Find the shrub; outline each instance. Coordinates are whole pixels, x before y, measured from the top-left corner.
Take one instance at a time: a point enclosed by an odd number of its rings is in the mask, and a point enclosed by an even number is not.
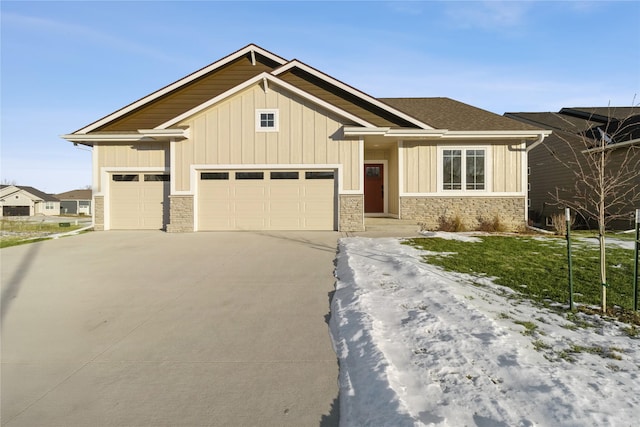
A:
[[[452,217],[447,217],[443,215],[439,217],[438,224],[439,224],[438,229],[439,231],[454,232],[459,232],[466,231],[466,228],[459,214],[457,214]]]
[[[551,214],[552,226],[556,235],[565,235],[567,231],[565,215],[562,213]],[[571,216],[570,227],[573,228],[575,221],[575,216]]]
[[[503,232],[507,231],[508,227],[502,221],[499,215],[497,213],[492,219],[488,219],[483,217],[478,217],[478,225],[477,230],[487,232]]]

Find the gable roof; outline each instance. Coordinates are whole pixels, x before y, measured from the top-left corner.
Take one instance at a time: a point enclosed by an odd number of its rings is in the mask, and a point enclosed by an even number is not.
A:
[[[286,60],[251,43],[243,48],[140,99],[100,119],[85,127],[74,132],[74,134],[83,134],[96,131],[109,132],[137,131],[139,129],[151,129],[164,122],[206,101],[251,77],[264,71],[270,71],[286,62]]]
[[[186,117],[214,104],[250,84],[256,84],[258,79],[273,82],[340,115],[365,128],[391,129],[395,135],[433,132],[443,134],[437,130],[445,130],[453,132],[504,132],[519,132],[531,136],[541,129],[447,98],[385,98],[377,99],[297,60],[288,61],[251,43],[243,48],[179,80],[116,111],[71,134],[61,136],[71,142],[92,145],[94,141],[115,142],[133,142],[143,140],[167,140],[171,138],[187,138],[188,129],[171,128]]]
[[[56,194],[55,197],[62,201],[65,200],[92,200],[92,189],[76,189],[78,190],[73,190],[62,193]]]
[[[4,189],[8,187],[15,187],[18,189],[28,193],[38,199],[45,201],[60,202],[54,195],[46,193],[29,186],[7,185],[0,185],[0,189]]]
[[[174,123],[176,118],[203,105],[263,73],[268,73],[316,98],[349,114],[360,118],[357,122],[378,126],[430,128],[430,126],[402,112],[297,60],[288,61],[254,44],[251,44],[215,62],[72,133],[72,135],[101,134],[118,134],[135,133],[140,130],[164,128],[163,124]],[[73,142],[89,143],[89,140],[83,141],[73,138]]]
[[[417,118],[428,123],[438,129],[446,129],[456,131],[472,131],[476,130],[489,131],[518,130],[541,130],[541,127],[526,124],[446,97],[435,97],[431,98],[380,98],[380,100]]]

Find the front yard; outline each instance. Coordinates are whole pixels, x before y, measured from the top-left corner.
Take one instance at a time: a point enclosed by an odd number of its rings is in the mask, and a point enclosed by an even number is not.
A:
[[[412,239],[406,243],[427,252],[424,256],[425,261],[451,271],[469,274],[473,277],[492,277],[494,283],[510,288],[517,292],[513,297],[528,298],[546,305],[568,304],[568,276],[566,239],[559,237],[479,235],[470,237],[465,241],[441,238]],[[607,299],[614,312],[619,314],[622,308],[627,311],[633,307],[633,283],[634,263],[632,242],[629,235],[622,235],[623,240],[617,235],[607,239]],[[572,251],[574,288],[574,302],[581,306],[600,306],[601,286],[599,282],[599,252],[596,239],[577,233],[572,239]],[[451,236],[443,233],[432,233],[434,237]],[[639,324],[640,316],[634,315],[633,319]]]
[[[0,248],[2,248],[49,239],[61,233],[70,232],[84,228],[91,224],[91,219],[86,217],[27,217],[23,218],[13,218],[0,220]]]
[[[331,334],[340,364],[341,425],[536,426],[636,425],[639,405],[636,374],[640,368],[640,327],[601,315],[588,307],[599,304],[598,257],[592,242],[577,239],[575,248],[576,298],[583,310],[568,312],[565,247],[563,238],[487,236],[433,233],[431,238],[409,240],[350,238],[340,239],[336,271],[336,291],[332,301]],[[633,250],[612,247],[609,253],[611,278],[609,292],[611,302],[629,307],[633,256]]]

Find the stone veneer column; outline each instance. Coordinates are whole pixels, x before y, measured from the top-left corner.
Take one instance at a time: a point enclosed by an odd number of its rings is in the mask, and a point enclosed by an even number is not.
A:
[[[339,231],[364,231],[364,195],[339,195]]]
[[[94,216],[94,231],[104,231],[104,216],[105,212],[104,201],[104,196],[94,196],[94,204],[93,208]]]
[[[193,196],[189,195],[170,195],[170,222],[167,226],[167,232],[194,232],[194,209]]]
[[[525,227],[525,197],[479,197],[475,198],[467,197],[402,197],[400,203],[401,219],[409,219],[416,220],[424,224],[424,228],[430,230],[438,229],[441,216],[448,219],[458,216],[467,229],[472,230],[479,226],[480,220],[492,220],[497,216],[504,225],[511,231],[518,231]]]

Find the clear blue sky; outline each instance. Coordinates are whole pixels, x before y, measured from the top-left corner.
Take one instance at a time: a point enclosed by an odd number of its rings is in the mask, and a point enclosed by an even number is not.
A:
[[[35,187],[52,194],[90,185],[91,152],[78,149],[58,136],[76,130],[252,42],[287,59],[296,58],[376,97],[423,97],[446,96],[498,113],[521,111],[553,111],[572,106],[630,106],[640,92],[640,1],[558,2],[546,1],[480,2],[401,2],[389,1],[327,2],[107,1],[30,2],[31,1],[1,1],[1,180]]]

